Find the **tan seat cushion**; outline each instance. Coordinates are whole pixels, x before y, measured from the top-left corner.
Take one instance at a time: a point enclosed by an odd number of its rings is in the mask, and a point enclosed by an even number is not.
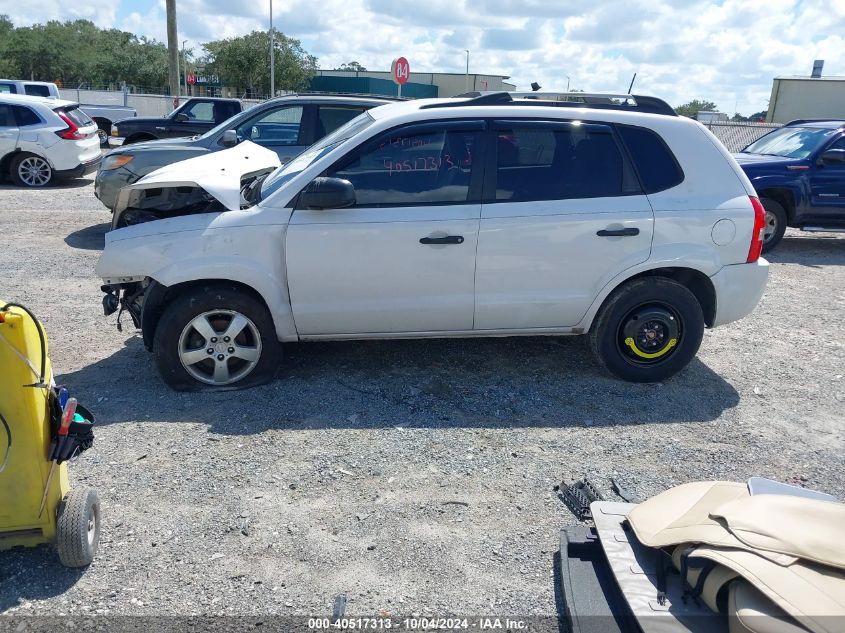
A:
[[[713,509],[736,500],[748,500],[750,496],[746,484],[717,481],[713,482],[694,482],[674,487],[661,493],[638,505],[628,515],[629,523],[640,543],[652,547],[665,547],[682,543],[705,543],[719,547],[744,548],[745,544],[727,530],[723,521],[709,516]],[[794,563],[797,557],[763,551],[759,553],[782,565]]]
[[[845,573],[834,568],[803,561],[784,566],[745,550],[712,547],[704,545],[695,549],[691,555],[712,560],[735,571],[784,611],[813,633],[842,633],[845,629]]]
[[[711,511],[710,516],[716,519],[722,519],[732,534],[750,548],[775,552],[845,569],[845,504],[790,496],[770,494],[737,499],[722,504]]]
[[[728,595],[729,633],[806,633],[807,629],[801,626],[781,609],[746,581],[736,581],[731,584]]]

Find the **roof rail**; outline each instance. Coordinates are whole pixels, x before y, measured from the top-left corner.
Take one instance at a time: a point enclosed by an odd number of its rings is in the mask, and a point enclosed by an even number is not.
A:
[[[837,122],[839,122],[839,127],[845,127],[845,120],[835,117],[830,118],[801,119],[792,120],[783,124],[783,127],[794,125],[798,125],[808,123]]]
[[[661,99],[655,97],[627,94],[562,93],[514,92],[497,91],[499,92],[471,92],[462,94],[455,97],[466,99],[462,101],[449,101],[423,105],[420,109],[455,107],[462,107],[482,105],[530,105],[535,106],[603,109],[640,112],[670,116],[678,116],[673,108]]]
[[[408,101],[409,97],[400,97],[392,95],[387,95],[368,93],[351,93],[328,91],[300,91],[275,97],[274,99],[285,97],[298,96],[328,96],[347,97],[366,98],[393,101]]]

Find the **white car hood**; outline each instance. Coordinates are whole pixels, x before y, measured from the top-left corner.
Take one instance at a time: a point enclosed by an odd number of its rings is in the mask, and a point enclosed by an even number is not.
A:
[[[218,200],[229,210],[239,210],[241,201],[240,191],[242,178],[258,172],[281,167],[278,155],[274,152],[248,141],[244,141],[232,148],[207,154],[168,165],[150,173],[136,182],[123,188],[122,193],[137,189],[165,187],[193,186],[200,187]]]

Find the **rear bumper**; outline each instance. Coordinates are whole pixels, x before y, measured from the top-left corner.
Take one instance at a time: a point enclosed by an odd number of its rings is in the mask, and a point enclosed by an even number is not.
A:
[[[119,137],[109,136],[108,143],[109,147],[119,147],[123,145],[125,140],[125,137]]]
[[[84,163],[81,163],[71,169],[61,170],[57,170],[54,172],[56,177],[60,179],[70,179],[80,177],[96,171],[99,166],[102,159],[101,155],[96,157],[96,158]]]
[[[725,266],[717,273],[711,277],[715,290],[717,301],[716,315],[712,327],[723,325],[740,319],[751,313],[758,303],[765,291],[769,270],[769,263],[761,257],[757,262],[750,264],[740,264]]]

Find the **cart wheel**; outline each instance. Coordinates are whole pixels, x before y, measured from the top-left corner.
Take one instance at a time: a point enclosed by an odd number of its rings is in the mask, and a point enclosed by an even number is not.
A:
[[[58,510],[57,541],[58,552],[61,562],[67,567],[76,568],[88,566],[93,560],[99,542],[100,526],[100,510],[98,496],[95,490],[88,488],[84,489],[72,489],[64,498]]]

